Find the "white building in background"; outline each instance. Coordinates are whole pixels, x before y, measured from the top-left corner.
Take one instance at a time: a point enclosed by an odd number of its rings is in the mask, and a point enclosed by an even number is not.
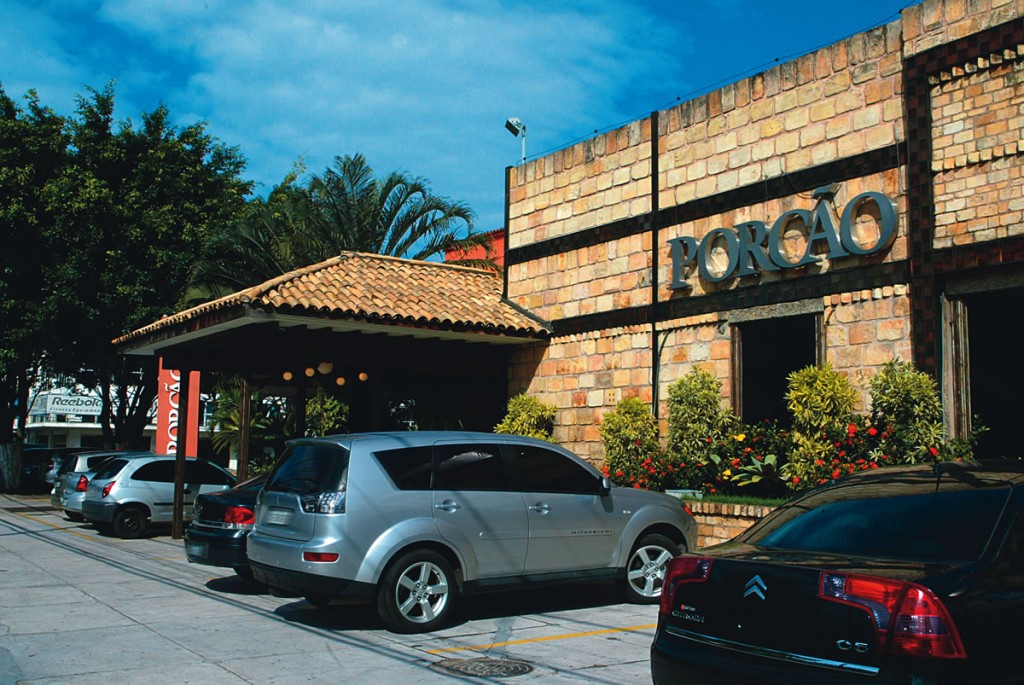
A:
[[[102,398],[94,392],[62,388],[35,393],[30,398],[26,427],[26,442],[51,447],[103,447],[103,433],[100,418]],[[204,394],[200,399],[200,436],[209,435],[211,414],[213,405]],[[150,450],[155,445],[156,425],[156,406],[155,401],[150,413],[150,422],[143,433],[149,441]]]

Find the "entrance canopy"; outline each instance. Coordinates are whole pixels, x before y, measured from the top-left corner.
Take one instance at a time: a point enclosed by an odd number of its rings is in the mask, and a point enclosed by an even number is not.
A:
[[[506,356],[511,347],[546,340],[550,333],[549,325],[502,298],[502,279],[493,272],[436,262],[417,261],[357,252],[344,252],[338,256],[165,318],[113,341],[126,354],[162,356],[165,368],[222,372],[246,377],[253,386],[286,395],[290,388],[319,385],[341,390],[350,408],[350,425],[353,430],[374,430],[389,427],[388,403],[410,400],[430,405],[425,427],[492,428],[501,415],[507,390]]]

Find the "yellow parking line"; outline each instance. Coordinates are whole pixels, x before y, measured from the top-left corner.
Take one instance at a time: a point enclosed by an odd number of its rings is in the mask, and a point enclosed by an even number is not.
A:
[[[556,640],[560,640],[622,632],[630,632],[657,628],[657,624],[647,624],[620,628],[613,628],[584,632],[549,636],[502,642],[489,643],[484,645],[466,646],[427,650],[428,654],[438,654],[461,651],[481,651],[494,648]]]
[[[111,544],[106,541],[91,535],[87,535],[73,530],[69,530],[65,526],[54,524],[26,513],[14,512],[19,516],[26,518],[64,532],[80,537],[84,539],[107,544]]]

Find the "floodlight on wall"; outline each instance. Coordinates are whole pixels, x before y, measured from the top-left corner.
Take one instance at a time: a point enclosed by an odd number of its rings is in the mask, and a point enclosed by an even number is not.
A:
[[[509,117],[505,123],[505,128],[515,136],[521,138],[522,159],[522,163],[525,163],[526,159],[526,125],[517,117]]]

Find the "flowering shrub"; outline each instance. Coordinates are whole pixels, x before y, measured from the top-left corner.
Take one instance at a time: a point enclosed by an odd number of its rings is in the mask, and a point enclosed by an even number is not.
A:
[[[663,470],[660,464],[662,458],[655,419],[649,407],[638,398],[626,398],[619,402],[615,409],[604,416],[600,429],[604,450],[608,477],[619,484],[654,489],[663,487],[655,475]]]
[[[730,437],[725,446],[732,449],[727,452],[723,450],[718,453],[722,456],[721,486],[727,491],[737,493],[742,489],[743,494],[765,497],[780,497],[786,492],[785,476],[788,471],[788,458],[792,445],[789,432],[780,428],[776,422],[766,420],[753,424],[741,425],[741,432]]]

